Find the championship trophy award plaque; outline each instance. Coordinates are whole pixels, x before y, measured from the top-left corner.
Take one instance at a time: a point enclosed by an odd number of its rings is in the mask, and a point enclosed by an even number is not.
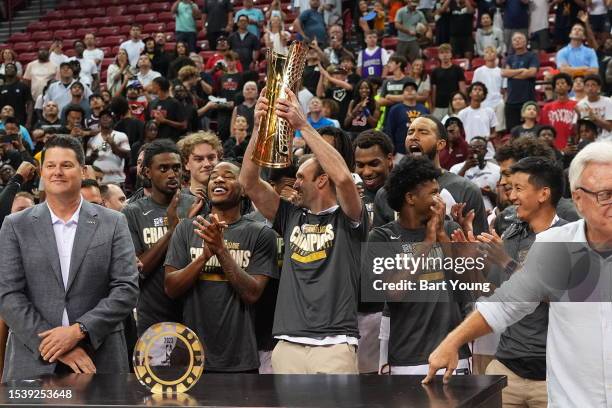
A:
[[[152,325],[138,340],[134,349],[133,360],[134,371],[138,380],[154,394],[179,394],[187,391],[197,383],[204,369],[204,361],[205,357],[203,347],[195,333],[187,327],[178,323],[165,322]]]
[[[269,107],[265,117],[261,119],[259,124],[257,142],[251,159],[260,166],[271,168],[282,168],[290,166],[292,162],[292,143],[295,131],[286,120],[277,116],[275,112],[275,106],[278,99],[286,98],[285,86],[297,95],[305,66],[308,46],[305,42],[296,41],[291,44],[287,55],[280,54],[268,49],[267,54],[267,64],[266,97],[269,102]]]

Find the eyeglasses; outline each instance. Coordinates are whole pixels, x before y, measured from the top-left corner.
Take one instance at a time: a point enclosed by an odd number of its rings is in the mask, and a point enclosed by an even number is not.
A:
[[[583,187],[579,187],[576,189],[579,189],[587,193],[595,196],[597,201],[599,205],[605,205],[612,204],[612,190],[603,190],[596,192],[591,191]]]

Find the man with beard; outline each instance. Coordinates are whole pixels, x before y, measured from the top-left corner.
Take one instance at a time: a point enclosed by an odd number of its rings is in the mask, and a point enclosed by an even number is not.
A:
[[[29,86],[18,80],[17,75],[17,66],[13,63],[7,63],[5,66],[5,73],[4,84],[0,88],[0,106],[9,105],[13,107],[15,113],[14,114],[18,121],[28,127],[32,126],[33,101]]]
[[[221,162],[213,168],[206,191],[212,206],[208,220],[199,215],[195,220],[185,220],[180,223],[172,238],[165,262],[165,293],[172,298],[183,301],[183,322],[194,330],[205,346],[207,372],[258,372],[259,362],[255,332],[254,303],[261,297],[269,278],[278,278],[276,259],[276,238],[274,232],[263,224],[241,216],[244,199],[243,190],[238,181],[240,168],[230,162]]]
[[[433,162],[424,157],[407,156],[393,169],[385,185],[389,192],[387,198],[389,206],[398,212],[398,219],[380,227],[374,227],[369,236],[366,265],[372,265],[371,256],[386,258],[394,257],[402,252],[410,257],[417,258],[425,256],[428,260],[448,256],[441,245],[450,242],[450,235],[461,227],[452,221],[445,221],[445,204],[440,195],[440,187],[436,179],[440,177],[441,171]],[[387,292],[386,313],[390,320],[388,361],[390,374],[423,374],[428,371],[427,356],[445,336],[462,321],[462,302],[452,290],[446,281],[452,278],[453,271],[442,268],[420,268],[409,272],[418,280],[422,279],[432,284],[446,282],[442,289],[409,292],[408,296],[396,298],[397,293]],[[460,352],[457,374],[469,374],[469,348],[463,347]],[[382,279],[396,281],[396,276],[384,274]],[[370,276],[371,271],[364,271]]]
[[[240,174],[240,181],[248,195],[264,217],[273,223],[273,227],[284,239],[286,244],[274,324],[273,334],[279,341],[272,354],[272,364],[275,373],[313,374],[318,373],[358,373],[356,346],[358,341],[357,309],[359,262],[361,242],[365,240],[368,228],[367,215],[352,176],[342,156],[310,126],[294,93],[286,88],[287,98],[278,100],[274,108],[278,116],[288,121],[294,129],[298,130],[315,156],[307,156],[299,167],[294,187],[298,192],[299,206],[281,199],[279,194],[259,177],[259,169],[252,159],[257,139],[257,131],[253,135],[244,157],[244,166]],[[267,111],[269,100],[260,95],[255,112],[255,130]]]
[[[486,220],[486,215],[482,196],[478,187],[464,178],[450,172],[443,170],[442,174],[437,180],[440,186],[440,195],[445,202],[448,214],[454,204],[465,203],[464,214],[471,210],[475,212],[473,227],[476,234],[489,230]],[[432,116],[426,115],[414,120],[410,125],[406,139],[406,151],[408,155],[423,155],[432,160],[436,167],[440,169],[439,152],[443,150],[448,140],[446,130],[439,120]],[[381,188],[376,195],[374,209],[374,226],[381,226],[396,219],[397,215],[387,203],[387,193],[385,188]]]
[[[40,47],[38,51],[38,58],[27,65],[23,78],[24,82],[31,87],[32,100],[36,101],[39,96],[43,93],[44,88],[47,86],[48,82],[56,78],[59,68],[49,60],[49,50],[44,47]]]
[[[164,278],[163,261],[172,235],[180,219],[186,216],[194,200],[192,196],[180,194],[180,182],[182,174],[182,168],[180,154],[175,144],[168,140],[156,140],[145,147],[143,164],[144,176],[151,180],[151,195],[130,203],[123,211],[127,219],[137,256],[143,265],[140,274],[140,283],[141,293],[137,307],[138,334],[140,335],[152,324],[167,321],[182,321],[181,305],[167,297],[164,290]]]

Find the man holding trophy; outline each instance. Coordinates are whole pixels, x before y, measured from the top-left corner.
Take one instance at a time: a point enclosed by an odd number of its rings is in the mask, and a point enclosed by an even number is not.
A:
[[[268,57],[268,85],[262,92],[255,109],[255,128],[244,158],[240,181],[250,199],[284,239],[286,244],[274,323],[273,334],[279,341],[272,354],[272,364],[275,374],[358,373],[356,346],[358,335],[357,319],[358,275],[361,242],[366,240],[368,228],[367,215],[350,172],[340,154],[309,125],[295,94],[299,80],[290,76],[296,72],[303,72],[306,50],[303,43],[293,43],[284,63],[274,65],[274,55]],[[295,130],[299,130],[313,153],[302,160],[294,187],[299,196],[298,205],[282,200],[272,187],[260,178],[258,166],[273,167],[287,167],[291,162],[291,143]]]

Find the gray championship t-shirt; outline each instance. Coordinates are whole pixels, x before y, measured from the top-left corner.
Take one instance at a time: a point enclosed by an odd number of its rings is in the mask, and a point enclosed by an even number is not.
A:
[[[281,199],[273,227],[285,241],[284,257],[276,308],[273,332],[275,336],[283,335],[321,339],[330,336],[343,335],[359,338],[357,323],[357,310],[361,243],[366,241],[368,229],[367,211],[362,210],[361,219],[358,226],[337,206],[331,211],[316,215],[303,208],[298,207]]]
[[[138,335],[142,335],[145,330],[153,324],[161,322],[180,322],[182,317],[181,305],[180,301],[172,300],[165,294],[164,285],[164,270],[162,262],[155,270],[143,280],[140,280],[140,294],[137,306],[137,321]],[[131,203],[124,208],[123,212],[127,219],[136,254],[142,254],[156,244],[166,233],[168,224],[167,217],[167,207],[157,204],[149,197],[145,197]],[[195,197],[181,194],[177,211],[180,219],[185,217],[194,201]]]
[[[197,282],[183,297],[183,323],[195,331],[205,348],[206,361],[205,365],[208,370],[231,372],[251,370],[259,367],[258,351],[255,333],[254,306],[245,304],[226,278],[217,258],[214,256],[209,259],[201,273]],[[278,279],[278,271],[276,261],[276,235],[270,228],[261,223],[243,217],[226,228],[223,233],[225,244],[238,266],[250,275],[264,275],[274,279]],[[173,235],[164,264],[179,269],[184,268],[203,253],[202,239],[195,234],[191,218],[181,222]]]
[[[474,233],[478,234],[489,231],[487,218],[482,195],[478,186],[464,178],[448,171],[444,171],[437,180],[440,186],[441,194],[443,198],[445,198],[444,189],[452,198],[453,203],[466,203],[465,213],[472,209],[475,211],[475,217],[473,223]],[[389,206],[387,200],[387,194],[384,187],[378,191],[375,199],[374,208],[374,227],[381,226],[393,221],[397,218],[394,211]],[[447,214],[450,207],[449,202],[445,199],[447,209]]]
[[[411,366],[427,364],[429,355],[452,330],[461,323],[463,318],[462,311],[465,305],[464,299],[458,299],[448,283],[445,290],[427,290],[426,295],[426,301],[421,297],[420,301],[386,302],[385,307],[386,313],[390,318],[390,330],[388,358],[389,364],[393,366]],[[425,238],[426,228],[410,230],[402,227],[397,220],[380,227],[373,228],[369,235],[368,243],[376,243],[387,242],[401,243],[405,251],[413,253],[419,249],[409,243],[422,243]],[[432,283],[453,279],[452,271],[442,270],[437,271],[428,270],[418,279],[424,279]],[[427,257],[444,257],[440,245],[434,244]],[[445,221],[444,227],[446,232],[449,236],[455,229],[460,229],[459,225],[452,221]],[[470,357],[469,348],[465,345],[459,349],[459,359]],[[391,248],[389,253],[382,254],[376,247],[376,256],[389,257],[394,257],[395,253]]]

